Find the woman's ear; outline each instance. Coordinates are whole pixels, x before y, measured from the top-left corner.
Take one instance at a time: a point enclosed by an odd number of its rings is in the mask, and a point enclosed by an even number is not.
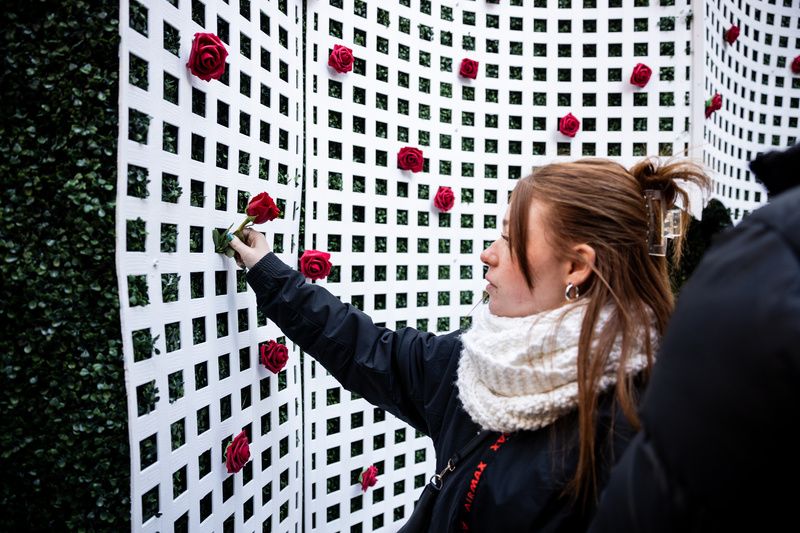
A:
[[[593,271],[592,268],[595,264],[596,254],[594,248],[586,244],[579,244],[572,248],[575,254],[575,258],[569,262],[569,269],[567,282],[571,282],[578,287],[588,280]]]

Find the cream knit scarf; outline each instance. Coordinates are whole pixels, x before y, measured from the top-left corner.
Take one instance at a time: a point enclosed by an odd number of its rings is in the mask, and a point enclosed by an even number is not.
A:
[[[485,429],[504,432],[513,432],[519,430],[534,430],[548,425],[577,407],[577,360],[579,335],[586,306],[582,301],[526,317],[514,318],[495,316],[489,312],[488,305],[479,304],[472,326],[460,337],[463,346],[456,382],[460,399],[466,411],[475,422]],[[621,349],[621,336],[618,336],[609,356],[606,371],[598,383],[602,391],[615,384]],[[647,362],[643,334],[633,344],[626,366],[627,373],[634,373],[644,368]],[[606,308],[600,313],[595,332],[600,331],[610,316],[610,309]],[[657,350],[655,328],[651,328],[653,353]]]

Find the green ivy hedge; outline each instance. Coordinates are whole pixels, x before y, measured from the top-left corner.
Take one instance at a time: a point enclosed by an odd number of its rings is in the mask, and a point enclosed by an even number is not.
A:
[[[118,130],[118,2],[13,1],[4,3],[3,46],[0,109],[0,176],[4,188],[0,224],[0,297],[4,319],[0,342],[0,531],[130,530],[130,460],[115,261],[116,150]]]

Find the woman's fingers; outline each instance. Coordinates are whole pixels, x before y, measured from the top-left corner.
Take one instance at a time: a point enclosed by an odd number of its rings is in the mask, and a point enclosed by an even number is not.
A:
[[[240,240],[234,234],[229,234],[230,238],[229,245],[235,252],[233,257],[236,263],[240,268],[244,268],[244,263],[241,256],[240,252],[246,253],[250,248]]]
[[[234,256],[237,263],[240,267],[246,266],[250,268],[254,265],[265,255],[271,251],[264,235],[249,228],[242,230],[241,239],[235,235],[229,234],[231,248],[236,252]]]
[[[252,247],[254,243],[252,242],[253,238],[252,231],[250,228],[245,228],[242,233],[243,237],[242,241],[247,245]]]
[[[234,249],[237,253],[241,250],[244,245],[239,239],[236,235],[229,233],[228,236],[229,242],[229,246]]]

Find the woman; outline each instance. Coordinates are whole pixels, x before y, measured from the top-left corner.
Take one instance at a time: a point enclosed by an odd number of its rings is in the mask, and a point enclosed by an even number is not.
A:
[[[609,470],[638,426],[636,404],[673,305],[665,258],[648,253],[648,212],[644,191],[658,189],[670,208],[679,197],[689,202],[676,180],[687,180],[706,187],[708,179],[698,167],[684,161],[663,165],[656,160],[644,160],[629,170],[609,160],[586,159],[571,163],[556,163],[540,168],[516,184],[499,238],[480,254],[487,267],[488,305],[479,307],[470,329],[439,336],[405,327],[397,332],[374,325],[368,316],[305,280],[270,253],[265,238],[254,230],[231,242],[239,262],[250,268],[246,278],[257,294],[258,306],[294,341],[318,360],[347,388],[404,420],[433,439],[439,472],[457,452],[464,455],[444,481],[420,531],[572,531],[586,529]],[[485,443],[461,453],[479,430],[485,430]]]

